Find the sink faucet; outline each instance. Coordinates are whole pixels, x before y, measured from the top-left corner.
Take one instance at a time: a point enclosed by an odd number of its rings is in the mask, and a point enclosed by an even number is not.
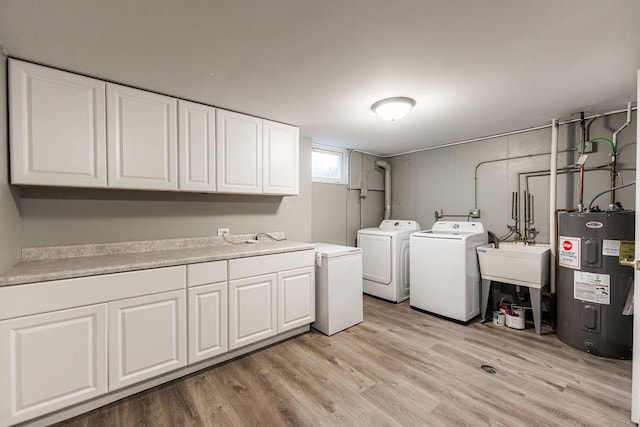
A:
[[[524,197],[525,201],[524,208],[524,221],[525,225],[524,230],[524,238],[523,240],[525,245],[534,244],[535,242],[535,238],[538,233],[536,229],[533,225],[534,221],[534,198],[533,194],[525,192]]]
[[[499,241],[498,237],[493,233],[494,232],[488,231],[489,242],[491,243],[492,241],[495,245],[495,248],[498,249],[499,247]]]

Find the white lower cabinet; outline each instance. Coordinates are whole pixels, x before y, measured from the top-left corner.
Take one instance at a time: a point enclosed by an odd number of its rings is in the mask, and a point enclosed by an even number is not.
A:
[[[8,425],[24,421],[107,393],[107,341],[106,304],[95,305],[0,321],[0,425]]]
[[[313,266],[278,273],[278,333],[284,332],[305,325],[309,324],[315,321],[315,271]]]
[[[227,282],[200,286],[188,289],[188,317],[189,321],[188,342],[188,364],[195,363],[218,355],[228,351],[228,334],[227,309],[228,305],[227,294]]]
[[[0,288],[0,348],[0,426],[21,423],[162,375],[195,363],[214,359],[228,352],[312,323],[315,319],[314,250],[307,250],[105,275],[61,280]]]
[[[180,290],[158,294],[126,299],[109,303],[109,390],[112,391],[176,369],[186,365],[186,313],[185,290]]]
[[[277,331],[276,297],[277,293],[277,274],[270,274],[229,281],[229,350],[256,342],[275,335]]]

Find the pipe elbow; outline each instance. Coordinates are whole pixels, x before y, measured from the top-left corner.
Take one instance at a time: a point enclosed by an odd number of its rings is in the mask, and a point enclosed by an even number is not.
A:
[[[387,170],[391,168],[391,166],[387,161],[381,160],[376,160],[374,164],[375,166],[376,167],[381,168]]]

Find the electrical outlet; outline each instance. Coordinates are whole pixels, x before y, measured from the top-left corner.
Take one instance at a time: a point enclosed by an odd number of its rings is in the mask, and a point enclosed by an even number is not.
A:
[[[230,234],[229,228],[218,228],[217,230],[217,234],[218,236],[222,236],[225,235]]]
[[[473,209],[469,212],[469,216],[472,218],[480,218],[480,209],[479,209],[475,208],[477,209]]]

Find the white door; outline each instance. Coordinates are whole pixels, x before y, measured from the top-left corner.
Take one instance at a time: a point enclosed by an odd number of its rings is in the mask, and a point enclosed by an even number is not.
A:
[[[262,193],[262,168],[263,162],[262,119],[246,115],[218,109],[216,115],[216,129],[217,187],[219,192],[240,193],[249,193],[258,194]]]
[[[277,331],[277,313],[276,309],[277,281],[276,273],[248,278],[229,281],[229,350],[234,349],[276,335]]]
[[[210,192],[216,191],[215,178],[215,107],[179,100],[178,105],[178,113],[179,119],[178,128],[179,136],[178,140],[179,150],[179,190]]]
[[[127,299],[109,303],[109,392],[146,379],[180,368],[186,364],[186,319],[185,290],[181,290],[140,297]]]
[[[305,267],[307,268],[296,269],[278,273],[278,334],[295,328],[309,324],[315,321],[315,271],[314,267]]]
[[[363,266],[363,278],[386,285],[391,284],[392,275],[391,256],[392,249],[391,245],[392,241],[391,236],[383,235],[358,234],[358,247],[362,248]]]
[[[11,182],[15,184],[85,187],[107,187],[106,147],[105,82],[21,61],[9,59],[9,100],[11,155]]]
[[[194,363],[224,353],[228,350],[227,293],[227,282],[188,288],[188,313],[189,318],[188,337],[188,364]]]
[[[296,127],[266,120],[263,120],[263,190],[264,194],[297,195],[299,192],[299,129]]]
[[[633,354],[637,356],[640,355],[640,272],[636,269],[634,273],[634,310],[639,312],[634,312],[633,329]],[[632,368],[632,411],[631,418],[633,422],[640,423],[640,357],[633,357]],[[635,260],[640,260],[640,170],[636,170],[635,201],[636,205],[635,208],[636,212],[635,223]],[[638,94],[637,100],[640,100],[640,69],[638,72]],[[640,150],[636,150],[636,165],[640,164]],[[637,136],[640,137],[640,120],[636,120],[637,124]]]
[[[106,305],[102,304],[0,321],[0,425],[9,425],[33,418],[107,393],[107,352]]]
[[[115,84],[107,84],[108,167],[109,177],[109,187],[116,188],[151,190],[177,190],[177,107],[176,100],[170,97]]]

